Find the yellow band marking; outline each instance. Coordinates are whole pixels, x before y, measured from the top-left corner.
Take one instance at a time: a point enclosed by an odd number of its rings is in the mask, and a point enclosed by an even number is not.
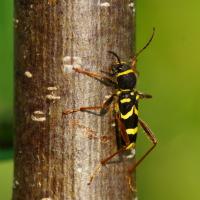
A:
[[[126,103],[131,102],[131,99],[129,98],[123,98],[125,99],[121,99],[120,102],[122,103]]]
[[[138,115],[138,111],[136,107],[135,106],[134,111],[135,115],[139,116]]]
[[[117,77],[124,75],[126,75],[130,73],[134,73],[135,72],[131,69],[130,69],[128,70],[127,70],[123,72],[117,74]]]
[[[127,112],[124,116],[121,112],[121,118],[123,119],[127,119],[133,115],[134,107],[134,105],[129,112]]]
[[[131,143],[128,147],[126,147],[127,150],[135,146],[135,143]]]
[[[136,95],[136,100],[137,100],[141,97],[139,95]]]
[[[133,135],[137,133],[138,131],[138,127],[134,127],[136,128],[132,128],[126,129],[127,134],[129,135]]]

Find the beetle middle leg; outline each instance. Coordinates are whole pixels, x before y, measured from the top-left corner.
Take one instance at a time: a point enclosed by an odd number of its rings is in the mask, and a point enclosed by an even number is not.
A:
[[[113,102],[115,96],[116,96],[114,92],[102,105],[96,106],[81,107],[77,109],[69,109],[63,110],[62,114],[65,115],[67,115],[73,113],[83,111],[81,112],[92,110],[100,110],[100,115],[105,115],[108,111],[112,102]]]

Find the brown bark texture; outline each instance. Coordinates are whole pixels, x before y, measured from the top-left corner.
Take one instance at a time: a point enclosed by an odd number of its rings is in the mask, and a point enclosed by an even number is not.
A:
[[[134,2],[130,0],[112,0],[108,2],[97,0],[15,0],[15,105],[15,125],[16,129],[15,148],[15,161],[13,195],[13,200],[124,200],[129,200],[135,198],[135,193],[130,190],[127,179],[127,167],[131,163],[118,156],[105,166],[95,178],[90,186],[87,185],[89,178],[95,167],[101,160],[117,150],[115,132],[112,126],[112,112],[102,117],[86,112],[81,112],[63,116],[61,112],[65,109],[78,108],[82,106],[91,106],[100,105],[104,100],[106,95],[111,94],[112,90],[95,79],[76,73],[72,70],[72,66],[79,66],[92,71],[108,70],[109,66],[114,59],[106,51],[111,50],[116,52],[124,59],[129,59],[133,54],[134,48],[135,14]]]

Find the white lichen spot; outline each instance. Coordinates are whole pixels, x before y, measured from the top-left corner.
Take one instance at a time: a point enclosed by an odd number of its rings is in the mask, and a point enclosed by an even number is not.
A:
[[[44,198],[40,199],[42,200],[52,200],[52,198],[48,197]]]
[[[33,8],[33,4],[32,5],[31,3],[30,8]]]
[[[17,28],[19,23],[19,19],[14,19],[16,18],[13,19],[14,23],[14,27]]]
[[[70,56],[66,56],[64,57],[63,58],[63,63],[67,63],[71,61],[71,57]]]
[[[19,183],[16,179],[15,181],[15,185],[19,185]]]
[[[23,74],[28,78],[32,78],[33,76],[31,72],[27,71]]]
[[[111,96],[112,95],[107,95],[106,94],[105,99],[109,99]]]
[[[63,63],[66,64],[72,64],[70,63],[80,65],[82,64],[82,61],[80,57],[75,56],[73,57],[69,56],[65,56],[64,58],[63,56]]]
[[[52,91],[56,91],[57,89],[58,88],[54,86],[52,87],[47,87],[47,90]]]
[[[132,1],[131,4],[130,2],[128,6],[132,8],[134,7],[134,3]]]
[[[41,122],[46,121],[46,117],[37,117],[33,115],[32,114],[31,118],[34,122],[35,121]]]
[[[17,19],[15,19],[15,23],[18,24],[19,22],[19,20]]]
[[[63,68],[63,72],[66,73],[71,73],[73,71],[73,67],[75,66],[72,65],[64,65]]]
[[[114,123],[112,123],[111,126],[114,127],[117,125]]]
[[[57,87],[53,86],[51,87],[47,87],[47,90],[51,93],[46,95],[46,99],[55,101],[56,100],[62,99],[61,98],[61,97],[55,94],[57,90]]]
[[[34,114],[37,115],[44,115],[44,112],[39,110],[38,111],[34,111]]]
[[[134,200],[138,200],[138,197],[135,197]]]
[[[16,180],[14,180],[13,183],[13,188],[15,189],[19,184],[20,183]]]
[[[100,3],[100,6],[103,7],[110,7],[110,3],[106,2],[102,3]]]
[[[82,63],[82,61],[80,57],[75,56],[73,57],[69,56],[65,56],[64,58],[63,56],[63,69],[62,69],[64,73],[70,73],[72,72],[74,67],[80,67]]]
[[[50,100],[58,100],[62,97],[58,96],[57,96],[53,94],[49,94],[45,96],[47,97],[46,98]]]
[[[132,2],[127,5],[131,8],[132,8],[132,11],[135,15],[135,11],[136,11],[134,2]]]
[[[82,168],[77,168],[77,171],[80,173],[82,173]]]
[[[40,111],[34,111],[32,115],[31,114],[31,118],[33,121],[42,122],[46,121],[46,117],[44,116],[44,112]]]

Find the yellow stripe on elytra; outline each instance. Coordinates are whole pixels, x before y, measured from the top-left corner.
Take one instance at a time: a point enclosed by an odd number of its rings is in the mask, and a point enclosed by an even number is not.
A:
[[[134,73],[135,72],[131,69],[130,69],[128,70],[127,70],[123,72],[117,74],[117,77],[124,75],[126,75],[130,73]]]
[[[126,129],[127,134],[129,135],[133,135],[137,133],[138,131],[138,127],[134,127],[136,128],[132,128]]]
[[[136,107],[135,106],[134,111],[135,115],[139,116],[138,115],[138,111]]]
[[[121,118],[123,119],[127,119],[133,115],[134,107],[134,105],[129,112],[127,112],[124,116],[121,112]]]
[[[123,98],[125,99],[121,99],[120,102],[123,103],[127,103],[131,102],[131,99],[129,98]]]
[[[133,147],[135,147],[135,143],[132,143],[126,147],[127,150]]]

